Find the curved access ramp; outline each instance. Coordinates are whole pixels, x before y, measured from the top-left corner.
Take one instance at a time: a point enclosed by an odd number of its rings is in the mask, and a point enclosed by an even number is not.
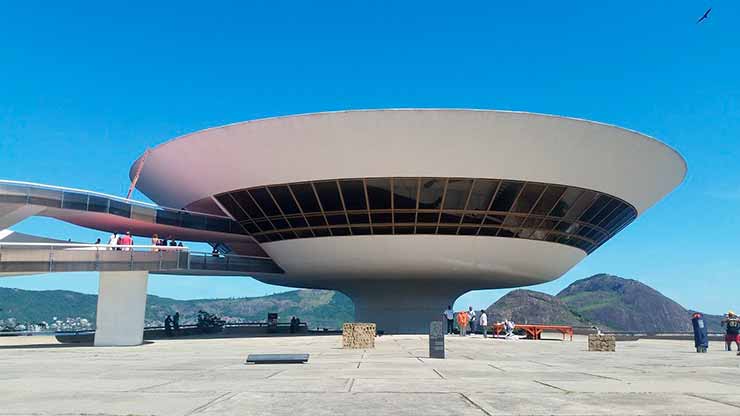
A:
[[[123,233],[130,232],[134,235],[149,237],[156,233],[162,238],[226,245],[233,253],[249,256],[268,257],[259,245],[240,225],[230,217],[163,207],[151,204],[90,191],[17,181],[0,180],[0,229],[4,229],[31,216],[45,216],[84,227],[109,232]]]
[[[229,255],[215,255],[211,253],[193,252],[184,247],[148,246],[115,246],[69,243],[5,242],[0,239],[0,276],[49,273],[93,271],[101,272],[116,271],[145,271],[157,274],[254,276],[281,274],[285,272],[268,257]]]

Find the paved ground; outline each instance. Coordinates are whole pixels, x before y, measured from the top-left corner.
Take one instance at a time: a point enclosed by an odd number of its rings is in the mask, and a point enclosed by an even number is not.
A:
[[[740,396],[737,383],[740,376],[740,357],[720,350],[715,343],[708,354],[694,354],[690,342],[641,340],[617,343],[617,353],[588,353],[584,337],[576,337],[573,342],[547,341],[513,341],[451,337],[447,339],[448,360],[428,360],[425,336],[385,336],[378,339],[375,350],[341,350],[339,336],[318,337],[266,338],[211,340],[165,340],[138,347],[99,348],[62,346],[45,337],[0,338],[0,415],[30,414],[181,415],[446,415],[594,415],[740,415]],[[246,354],[266,352],[310,352],[310,363],[301,365],[243,365]],[[20,343],[45,343],[34,347],[19,347]]]

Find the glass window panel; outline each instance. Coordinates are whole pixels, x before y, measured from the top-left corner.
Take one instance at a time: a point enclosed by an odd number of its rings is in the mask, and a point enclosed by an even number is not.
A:
[[[606,229],[611,233],[616,231],[618,225],[628,218],[632,212],[631,208],[627,207],[627,208],[623,210],[620,214],[607,223],[602,226]]]
[[[385,223],[391,223],[392,221],[392,217],[391,213],[371,213],[371,215],[372,223],[376,224]]]
[[[201,215],[195,215],[185,212],[181,212],[181,221],[183,227],[199,229],[206,229],[205,217]]]
[[[468,214],[463,217],[463,223],[470,224],[481,224],[483,220],[484,216],[483,214]]]
[[[416,229],[416,234],[436,234],[436,226],[432,227],[417,226]]]
[[[304,212],[307,213],[320,212],[320,206],[311,185],[307,183],[302,183],[300,184],[292,184],[290,187],[294,194],[296,199]]]
[[[601,221],[598,225],[608,229],[608,225],[625,213],[629,208],[625,203],[620,202],[618,207],[611,212],[608,216]]]
[[[545,189],[547,185],[536,183],[527,183],[524,187],[514,204],[511,210],[514,212],[527,213],[531,210]]]
[[[418,180],[415,178],[395,178],[393,183],[394,199],[394,209],[416,209],[416,201],[418,184]]]
[[[279,233],[281,237],[285,240],[294,239],[296,238],[296,235],[291,231],[285,231]]]
[[[275,218],[271,219],[272,224],[278,229],[285,229],[290,228],[289,224],[288,223],[285,219],[281,218]]]
[[[536,228],[542,220],[542,218],[540,217],[530,216],[526,218],[527,219],[523,222],[522,226],[526,228]]]
[[[451,223],[456,224],[460,222],[462,216],[460,214],[442,213],[440,219],[440,223]]]
[[[370,227],[351,227],[352,233],[354,235],[367,235],[371,234],[371,232]]]
[[[598,195],[596,192],[585,190],[584,189],[580,196],[562,218],[573,220],[579,218],[583,213],[592,203],[594,199]]]
[[[439,226],[438,229],[437,233],[443,235],[453,235],[457,234],[457,231],[458,227],[443,226]]]
[[[274,228],[270,222],[266,220],[258,220],[260,221],[255,221],[255,224],[263,231],[270,231],[274,230]]]
[[[414,227],[412,226],[396,226],[394,230],[394,234],[401,234],[405,235],[410,234],[414,234]]]
[[[478,235],[487,236],[496,236],[500,230],[498,227],[481,227],[479,232]]]
[[[370,209],[391,209],[391,186],[389,178],[374,178],[366,180],[368,199],[370,205]]]
[[[505,220],[504,223],[505,226],[516,227],[522,225],[524,218],[525,217],[521,216],[508,215]]]
[[[597,214],[591,219],[590,223],[594,224],[598,224],[602,221],[617,208],[620,203],[619,201],[611,197],[607,197],[609,201],[601,210],[598,214]]]
[[[254,202],[250,196],[246,191],[239,191],[231,193],[233,198],[249,216],[253,219],[261,218],[265,216],[264,215],[257,205]]]
[[[298,238],[310,238],[314,237],[314,235],[312,231],[307,229],[303,230],[296,230],[294,231],[296,234]]]
[[[394,222],[397,223],[414,223],[416,219],[416,214],[414,213],[401,213],[395,212],[394,215]]]
[[[29,204],[40,205],[51,207],[61,207],[62,192],[54,190],[31,188],[29,188]]]
[[[392,227],[388,226],[383,226],[379,227],[377,226],[373,226],[373,234],[380,235],[385,235],[392,234]]]
[[[347,227],[340,227],[336,228],[331,228],[331,233],[335,236],[343,236],[350,235],[350,229]]]
[[[68,209],[83,210],[87,210],[87,195],[69,192],[63,192],[63,198],[62,207]]]
[[[475,181],[471,192],[469,201],[466,209],[484,211],[488,210],[489,206],[498,186],[499,181],[495,180],[480,179]]]
[[[583,190],[576,188],[567,188],[560,199],[555,205],[548,215],[558,217],[563,217],[579,198],[583,194]]]
[[[434,223],[434,224],[438,223],[439,219],[439,213],[419,212],[417,215],[417,223]]]
[[[316,215],[312,216],[306,216],[306,220],[307,220],[310,226],[315,227],[326,226],[326,222],[323,216],[319,215]]]
[[[249,219],[245,212],[241,208],[231,197],[229,194],[223,194],[216,196],[216,198],[220,204],[232,217],[239,221],[244,221]]]
[[[262,209],[267,216],[281,215],[281,214],[277,206],[274,202],[270,195],[265,188],[253,188],[248,191],[254,200]]]
[[[421,185],[419,201],[419,209],[440,209],[441,207],[442,196],[444,189],[445,179],[437,178],[421,178]]]
[[[179,216],[176,211],[166,210],[156,210],[156,223],[160,224],[169,225],[179,226]]]
[[[521,182],[503,181],[494,199],[491,209],[493,211],[509,211],[523,185]]]
[[[346,225],[347,223],[347,219],[345,215],[343,214],[334,214],[332,215],[326,215],[327,220],[330,225]]]
[[[280,241],[283,239],[279,233],[269,233],[271,234],[266,234],[271,241]]]
[[[258,242],[263,243],[268,242],[270,241],[267,236],[263,235],[258,235],[260,236],[255,236],[255,238]]]
[[[301,217],[293,217],[288,219],[292,227],[296,228],[300,228],[307,227],[308,225],[305,219]]]
[[[477,227],[460,227],[459,231],[458,232],[459,235],[476,235],[478,232],[479,228]]]
[[[318,237],[325,237],[330,235],[329,230],[325,228],[318,228],[312,230],[315,236]]]
[[[590,223],[593,218],[601,211],[605,208],[608,203],[612,200],[609,196],[603,195],[599,195],[595,202],[588,208],[580,218],[580,221]]]
[[[515,235],[513,231],[508,229],[505,229],[501,228],[497,236],[502,237],[514,237]]]
[[[357,213],[353,214],[348,214],[349,220],[351,224],[368,224],[369,222],[369,217],[367,213]]]
[[[131,206],[128,204],[120,201],[114,200],[110,200],[109,211],[112,214],[124,217],[130,218],[131,210]]]
[[[556,203],[564,193],[566,189],[565,187],[556,185],[549,185],[532,211],[533,214],[544,215],[548,214],[554,207]]]
[[[284,214],[288,215],[301,213],[291,194],[287,186],[272,186],[268,188],[268,189],[279,206],[282,210]]]
[[[24,186],[20,186],[11,184],[0,184],[0,201],[4,202],[17,203],[26,203],[28,200],[28,187]]]
[[[347,210],[363,210],[367,209],[366,204],[366,199],[364,185],[362,180],[340,180],[340,186],[344,200],[345,205]]]
[[[465,208],[468,196],[470,192],[472,184],[472,179],[449,179],[444,204],[444,209],[456,209],[461,210]]]
[[[319,182],[313,183],[322,206],[325,212],[334,211],[343,211],[343,208],[337,185],[335,181],[330,181],[326,182]]]
[[[91,195],[90,194],[88,206],[88,211],[101,212],[108,212],[108,200],[104,198]]]
[[[259,229],[252,223],[246,223],[242,224],[248,233],[252,234],[260,232],[259,231]]]
[[[553,229],[557,224],[557,221],[551,220],[543,220],[539,225],[538,229],[549,231]]]
[[[505,217],[506,216],[498,215],[487,215],[484,220],[484,224],[491,225],[498,225],[503,224]]]

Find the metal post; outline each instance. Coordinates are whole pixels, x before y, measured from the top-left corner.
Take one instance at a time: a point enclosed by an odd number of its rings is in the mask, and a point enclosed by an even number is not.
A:
[[[53,251],[54,247],[52,246],[50,246],[49,257],[49,272],[52,272],[53,270]]]

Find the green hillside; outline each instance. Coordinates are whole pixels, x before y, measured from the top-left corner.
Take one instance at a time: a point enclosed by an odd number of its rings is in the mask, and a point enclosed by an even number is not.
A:
[[[179,310],[182,323],[195,322],[197,311],[201,309],[225,318],[241,321],[264,321],[268,312],[278,312],[281,321],[288,321],[293,314],[312,327],[339,328],[343,322],[353,320],[354,307],[350,299],[338,292],[321,290],[297,290],[262,297],[242,298],[178,300],[149,295],[147,299],[146,319],[149,325],[163,321],[167,314],[173,314]],[[51,322],[53,318],[64,319],[68,317],[81,317],[94,322],[96,312],[97,296],[62,290],[33,291],[5,288],[0,288],[0,319],[14,318],[19,322]]]

